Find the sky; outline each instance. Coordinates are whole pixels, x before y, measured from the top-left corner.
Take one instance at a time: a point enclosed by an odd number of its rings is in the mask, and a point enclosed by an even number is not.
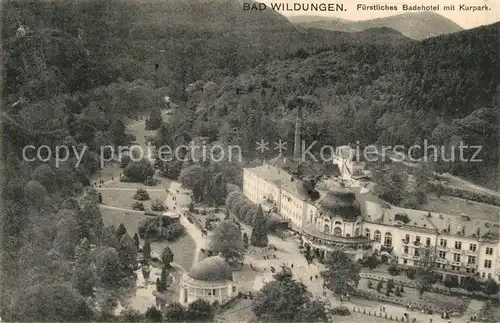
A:
[[[441,9],[438,13],[453,21],[462,27],[466,29],[472,28],[500,21],[500,0],[451,0],[447,1],[439,0],[409,0],[403,1],[399,0],[383,0],[379,1],[367,0],[366,1],[360,0],[263,0],[256,0],[268,4],[272,2],[277,3],[306,3],[334,3],[343,4],[347,11],[341,12],[307,12],[303,11],[299,12],[281,12],[284,16],[301,15],[308,15],[334,17],[357,21],[385,17],[406,12],[401,10],[401,4],[416,5],[440,5]],[[400,11],[356,11],[357,4],[363,4],[370,5],[377,4],[398,5]],[[472,5],[489,5],[490,11],[459,11],[459,4]],[[455,4],[455,11],[443,11],[443,6],[452,4]]]

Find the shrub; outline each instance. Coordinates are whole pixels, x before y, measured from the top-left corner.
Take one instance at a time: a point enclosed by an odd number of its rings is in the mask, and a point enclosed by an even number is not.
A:
[[[186,319],[190,321],[208,321],[213,319],[215,313],[213,309],[209,303],[201,299],[196,299],[193,303],[189,304],[188,308],[186,312]]]
[[[122,168],[126,168],[127,166],[131,161],[130,157],[127,155],[123,155],[125,156],[122,156],[120,163],[120,167]]]
[[[185,230],[184,226],[177,222],[172,224],[163,230],[163,236],[166,240],[171,241],[175,240],[184,234]]]
[[[381,290],[383,287],[383,281],[379,281],[376,288],[377,292],[381,292]]]
[[[141,201],[149,200],[150,198],[148,192],[144,189],[140,188],[138,189],[137,189],[136,193],[135,193],[133,198],[136,200]]]
[[[410,279],[414,279],[416,274],[416,271],[413,269],[407,269],[406,272],[406,276]]]
[[[400,269],[396,266],[395,265],[391,265],[388,270],[389,274],[392,276],[396,276],[400,273]]]
[[[162,315],[161,311],[156,308],[155,306],[152,306],[148,308],[145,313],[145,317],[148,321],[157,322],[161,322],[162,320]]]
[[[165,318],[169,321],[177,322],[181,322],[185,320],[186,311],[184,307],[181,304],[177,303],[172,303],[172,304],[168,306],[165,310]]]
[[[154,200],[151,205],[151,209],[154,211],[164,211],[165,209],[163,202],[159,199],[158,198]]]
[[[154,168],[149,162],[145,160],[141,160],[141,161],[129,163],[124,169],[123,174],[127,177],[132,181],[137,182],[143,182],[150,176],[154,176]]]
[[[154,179],[152,176],[148,176],[144,182],[144,185],[149,186],[154,186],[158,184],[158,180]]]
[[[350,314],[350,312],[348,308],[343,306],[341,306],[333,308],[330,312],[332,315],[345,316],[351,315]]]
[[[145,208],[142,202],[138,201],[135,201],[132,205],[132,209],[135,210],[144,211],[145,209]]]
[[[368,280],[367,285],[367,286],[369,289],[373,289],[373,281],[372,280]]]
[[[138,310],[130,309],[130,308],[122,311],[121,314],[127,323],[128,322],[140,322],[143,318],[141,314]]]

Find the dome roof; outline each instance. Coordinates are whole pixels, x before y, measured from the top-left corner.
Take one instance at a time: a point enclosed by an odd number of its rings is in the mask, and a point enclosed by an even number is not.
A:
[[[328,215],[331,217],[339,216],[348,221],[354,221],[361,215],[361,211],[359,203],[356,199],[355,194],[351,191],[347,189],[338,189],[333,191],[329,191],[319,202],[319,211]]]
[[[214,256],[212,257],[206,258],[194,265],[191,269],[188,274],[192,278],[198,280],[207,281],[232,280],[232,271],[230,267],[223,257],[219,256]]]

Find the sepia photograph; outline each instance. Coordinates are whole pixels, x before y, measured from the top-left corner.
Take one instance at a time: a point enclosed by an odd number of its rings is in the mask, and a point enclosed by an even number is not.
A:
[[[496,0],[389,0],[385,1],[321,0],[0,0],[1,52],[0,121],[0,322],[176,322],[443,323],[500,322],[500,3]]]

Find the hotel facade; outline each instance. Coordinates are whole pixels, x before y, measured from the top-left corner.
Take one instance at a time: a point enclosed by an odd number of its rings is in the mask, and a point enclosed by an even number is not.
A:
[[[244,169],[243,180],[243,194],[256,204],[271,203],[282,217],[290,220],[292,229],[301,234],[303,243],[313,248],[317,254],[326,257],[334,250],[342,250],[357,260],[365,258],[375,252],[385,261],[395,262],[404,267],[418,266],[424,252],[431,252],[436,273],[443,279],[448,275],[454,275],[460,278],[467,276],[475,276],[480,279],[492,278],[500,284],[500,258],[499,223],[478,219],[464,215],[459,216],[402,208],[372,200],[369,193],[354,192],[339,185],[323,190],[319,189],[319,197],[312,200],[300,179],[295,178],[284,170],[269,164],[262,166]]]

